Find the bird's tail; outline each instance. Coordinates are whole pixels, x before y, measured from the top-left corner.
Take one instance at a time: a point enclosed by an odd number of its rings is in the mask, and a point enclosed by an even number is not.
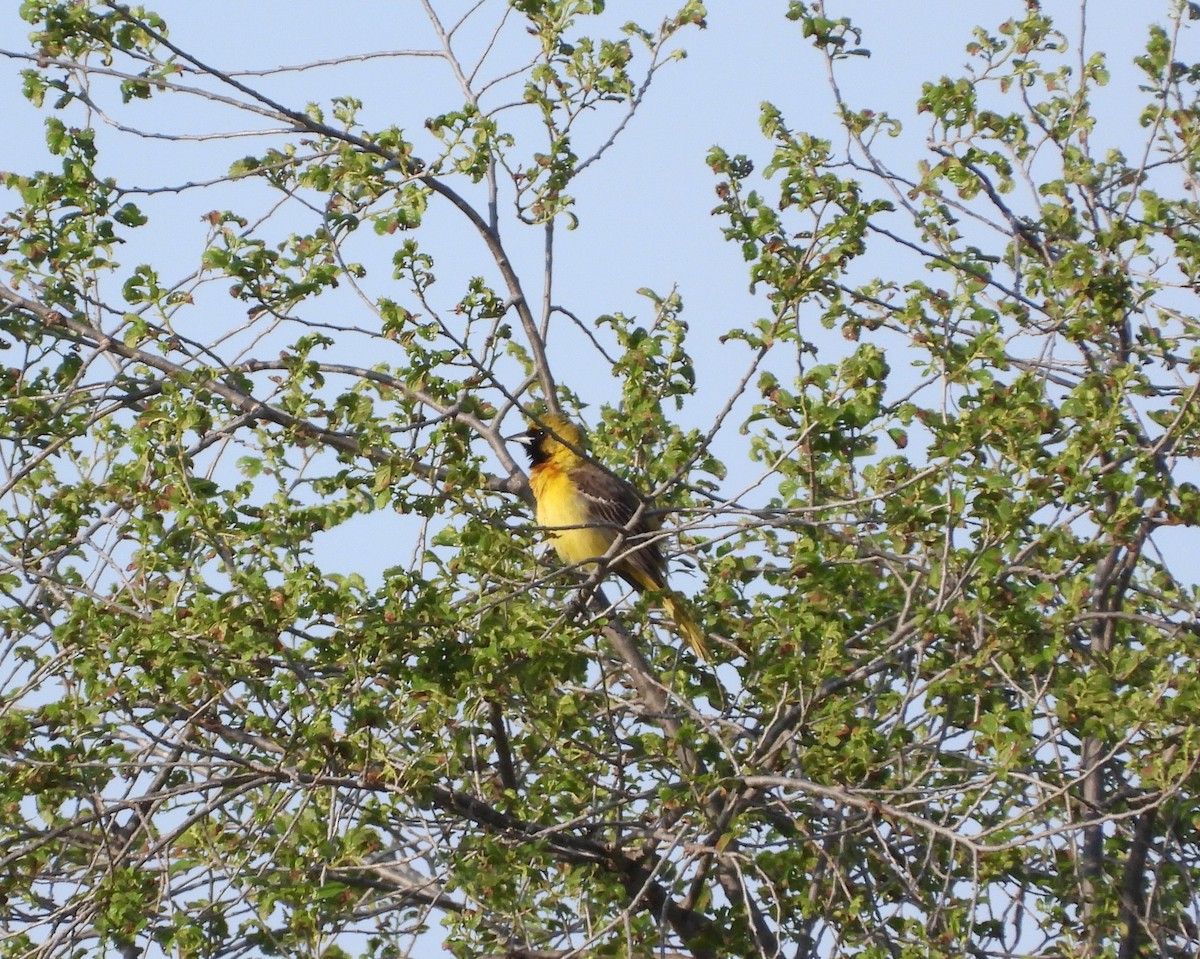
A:
[[[704,632],[695,620],[685,600],[673,591],[667,589],[661,600],[663,608],[675,623],[677,630],[687,641],[700,660],[706,663],[712,663],[712,657]]]

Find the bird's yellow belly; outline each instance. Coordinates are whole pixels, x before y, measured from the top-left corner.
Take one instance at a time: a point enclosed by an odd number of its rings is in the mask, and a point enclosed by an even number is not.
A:
[[[577,564],[603,556],[611,544],[611,537],[603,534],[600,530],[583,528],[551,534],[557,553],[564,563]],[[549,527],[555,524],[543,523]]]

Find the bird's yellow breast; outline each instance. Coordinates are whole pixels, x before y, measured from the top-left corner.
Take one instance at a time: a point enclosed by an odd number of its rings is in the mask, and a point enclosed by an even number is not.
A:
[[[530,484],[537,503],[537,523],[548,531],[561,559],[567,564],[577,564],[603,556],[612,544],[616,531],[603,526],[589,525],[589,510],[587,500],[581,496],[567,474],[552,464],[546,463],[534,469],[530,477]]]

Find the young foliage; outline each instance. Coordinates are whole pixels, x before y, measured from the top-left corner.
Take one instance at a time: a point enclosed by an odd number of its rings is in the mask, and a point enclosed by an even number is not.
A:
[[[456,956],[1159,956],[1198,950],[1196,582],[1181,535],[1199,524],[1200,356],[1194,300],[1200,257],[1198,78],[1179,44],[1194,4],[1173,5],[1136,60],[1140,141],[1116,148],[1096,95],[1119,71],[1035,5],[966,39],[965,73],[928,80],[914,102],[919,156],[900,120],[845,99],[839,78],[864,66],[871,32],[817,3],[791,3],[777,25],[827,65],[840,136],[831,139],[765,103],[761,142],[713,146],[718,228],[742,255],[762,318],[721,330],[723,379],[704,382],[680,292],[644,290],[640,316],[609,309],[592,322],[552,294],[558,223],[588,231],[576,201],[706,10],[690,0],[646,24],[615,23],[602,2],[487,0],[452,24],[423,4],[434,47],[390,55],[398,70],[427,54],[455,85],[438,112],[334,85],[323,103],[289,102],[264,75],[216,69],[154,12],[115,4],[26,0],[23,94],[46,112],[47,169],[3,173],[9,206],[0,221],[0,328],[10,360],[0,372],[0,650],[0,955],[409,955],[442,946]],[[624,602],[604,568],[565,569],[542,550],[525,476],[504,437],[547,410],[589,420],[597,460],[641,488],[682,587],[717,656],[716,668],[695,661],[650,597]],[[121,150],[176,137],[163,115],[194,123],[209,175],[120,167]],[[186,113],[196,99],[230,123]],[[611,379],[599,410],[581,399]],[[199,193],[204,216],[180,214]]]

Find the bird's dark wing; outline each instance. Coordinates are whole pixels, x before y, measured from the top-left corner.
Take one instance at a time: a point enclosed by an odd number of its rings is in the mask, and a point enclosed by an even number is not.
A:
[[[571,478],[580,494],[588,503],[589,521],[596,525],[608,527],[615,536],[623,532],[642,504],[642,499],[632,486],[592,463],[571,472]],[[622,552],[631,551],[615,564],[615,571],[639,591],[646,588],[664,589],[666,585],[664,559],[654,535],[658,526],[648,521],[644,512],[629,532]]]

